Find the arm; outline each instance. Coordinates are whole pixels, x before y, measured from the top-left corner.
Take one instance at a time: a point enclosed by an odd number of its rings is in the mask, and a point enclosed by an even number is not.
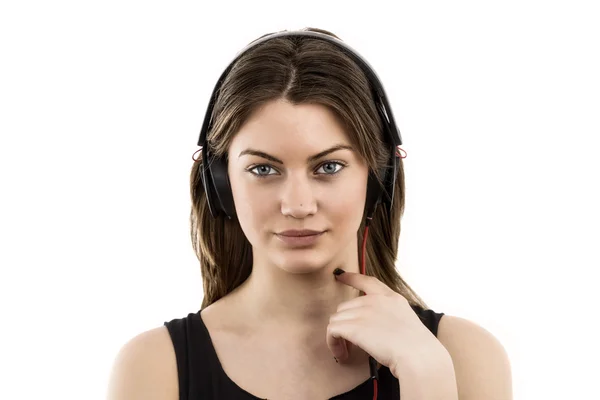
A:
[[[175,400],[179,399],[177,367],[173,345],[166,327],[160,327],[142,333],[133,338],[122,347],[116,357],[110,377],[107,400]]]
[[[454,368],[450,354],[441,346],[435,349],[432,357],[426,357],[431,361],[427,363],[420,368],[416,368],[414,365],[409,369],[400,367],[397,373],[400,389],[400,399],[405,400],[464,400],[458,397],[457,384]]]

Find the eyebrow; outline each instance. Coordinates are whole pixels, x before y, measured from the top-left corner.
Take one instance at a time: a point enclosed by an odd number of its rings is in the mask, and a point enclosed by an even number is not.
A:
[[[325,150],[307,158],[307,163],[313,162],[333,152],[344,149],[348,150],[353,151],[353,149],[350,145],[337,144],[332,147]],[[284,164],[284,162],[273,156],[261,151],[249,148],[239,153],[238,159],[239,158],[244,155],[252,155],[264,158],[273,162]]]

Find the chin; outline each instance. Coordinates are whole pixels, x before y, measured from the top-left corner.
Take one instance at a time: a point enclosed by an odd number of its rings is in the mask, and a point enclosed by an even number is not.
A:
[[[276,266],[289,273],[296,274],[306,274],[316,272],[322,270],[329,262],[329,260],[322,256],[315,254],[302,254],[299,253],[291,256],[287,255],[283,255],[277,259],[273,261]]]

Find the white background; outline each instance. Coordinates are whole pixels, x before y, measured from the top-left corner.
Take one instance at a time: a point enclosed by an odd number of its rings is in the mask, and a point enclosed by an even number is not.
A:
[[[115,1],[6,1],[0,7],[0,240],[1,367],[0,399],[103,399],[112,362],[120,347],[134,335],[199,309],[202,296],[201,276],[189,237],[189,173],[207,101],[217,77],[240,48],[264,33],[310,26],[333,31],[370,61],[384,84],[404,140],[407,196],[397,268],[433,310],[470,319],[492,332],[507,348],[513,368],[515,399],[599,399],[598,295],[595,278],[600,262],[599,206],[600,15],[594,1],[433,1],[393,3],[335,1],[169,2]]]

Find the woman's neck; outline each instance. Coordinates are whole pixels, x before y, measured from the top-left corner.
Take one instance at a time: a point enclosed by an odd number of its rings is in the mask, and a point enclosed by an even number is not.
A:
[[[333,270],[338,267],[342,268],[347,271],[358,272],[358,262],[353,265],[346,263],[339,265],[333,264],[308,273],[291,273],[278,267],[261,265],[255,266],[251,274],[246,281],[227,296],[249,326],[263,327],[259,330],[273,330],[281,334],[297,336],[301,340],[314,337],[315,332],[325,331],[331,315],[335,313],[339,304],[343,302],[359,296],[359,291],[335,280]]]

